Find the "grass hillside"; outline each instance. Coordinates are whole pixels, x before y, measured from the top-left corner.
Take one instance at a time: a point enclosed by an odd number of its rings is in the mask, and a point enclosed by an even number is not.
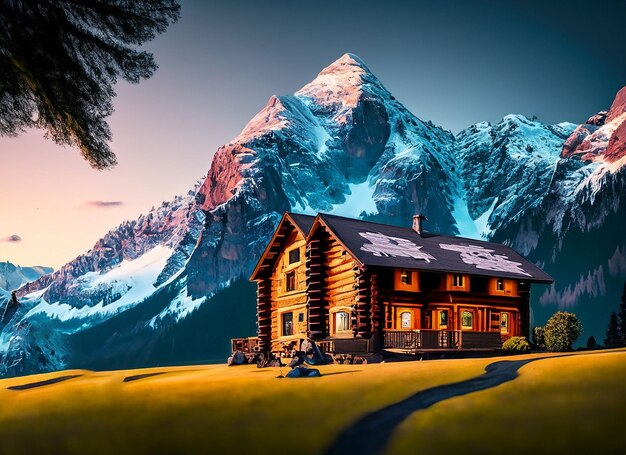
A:
[[[160,368],[104,372],[76,370],[1,380],[0,388],[0,454],[62,453],[81,454],[230,453],[321,453],[352,423],[361,416],[403,399],[419,391],[481,375],[487,365],[503,360],[538,359],[521,367],[518,378],[493,388],[441,401],[427,409],[413,413],[396,428],[385,453],[626,453],[626,433],[620,428],[626,419],[626,349],[559,356],[550,354],[480,359],[447,360],[361,365],[332,365],[321,367],[322,378],[282,379],[288,368],[227,367],[223,365]]]

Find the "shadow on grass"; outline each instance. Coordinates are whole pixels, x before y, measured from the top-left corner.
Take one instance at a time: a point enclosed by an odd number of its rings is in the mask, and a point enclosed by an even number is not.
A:
[[[322,378],[324,376],[338,375],[352,373],[361,372],[364,370],[350,370],[352,371],[348,371],[338,372],[328,373],[322,374]]]
[[[130,376],[125,377],[122,382],[130,382],[147,378],[160,375],[166,374],[168,372],[156,372],[152,373],[149,373],[141,374]]]
[[[18,391],[25,390],[54,384],[82,376],[83,375],[70,375],[62,376],[46,380],[19,385],[6,387],[9,390],[14,390]]]
[[[572,354],[561,355],[523,360],[500,361],[487,365],[483,375],[460,382],[438,386],[421,391],[401,401],[364,416],[343,431],[325,453],[327,455],[344,454],[378,454],[382,453],[394,430],[408,417],[416,411],[426,409],[439,402],[448,399],[491,388],[512,380],[518,376],[518,370],[529,363],[547,358],[565,357]]]

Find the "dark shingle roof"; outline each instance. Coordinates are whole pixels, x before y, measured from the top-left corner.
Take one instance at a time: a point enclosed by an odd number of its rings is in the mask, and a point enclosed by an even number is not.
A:
[[[354,257],[364,265],[459,273],[494,277],[513,278],[534,282],[551,283],[553,278],[509,247],[502,244],[425,232],[420,235],[410,228],[394,226],[325,214],[319,214],[320,218],[350,251]]]
[[[315,218],[315,216],[306,215],[302,214],[296,214],[291,212],[287,212],[289,216],[293,221],[304,236],[305,237],[307,236],[310,230],[313,225]]]

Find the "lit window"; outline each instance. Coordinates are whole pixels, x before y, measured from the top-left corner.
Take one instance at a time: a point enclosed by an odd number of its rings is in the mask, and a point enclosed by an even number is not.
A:
[[[402,271],[400,275],[401,279],[401,283],[405,285],[412,285],[412,272],[410,271]]]
[[[463,275],[455,274],[453,277],[453,286],[456,287],[464,287],[464,279]]]
[[[439,326],[442,328],[446,328],[448,324],[448,314],[446,310],[441,310],[443,311],[439,311]]]
[[[288,258],[289,264],[293,264],[299,262],[300,262],[300,248],[296,248],[288,252]]]
[[[501,321],[500,328],[502,333],[508,333],[509,329],[508,330],[509,314],[507,313],[503,313],[505,312],[501,313]]]
[[[401,313],[401,328],[404,329],[411,329],[412,327],[412,313],[408,311],[404,311],[406,312]]]
[[[350,331],[350,318],[348,312],[340,311],[335,314],[335,322],[336,332],[346,331]]]
[[[293,335],[293,312],[283,313],[282,320],[283,332],[283,336]]]
[[[473,313],[470,311],[464,311],[462,312],[461,321],[461,325],[463,329],[472,329],[473,327]]]
[[[499,291],[504,291],[504,283],[503,279],[497,279],[496,284],[496,290]]]
[[[292,291],[296,289],[296,280],[295,271],[291,271],[286,274],[286,290],[287,292]]]

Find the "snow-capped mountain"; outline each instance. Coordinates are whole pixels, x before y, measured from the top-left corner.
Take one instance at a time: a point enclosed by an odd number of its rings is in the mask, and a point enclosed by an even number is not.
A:
[[[19,266],[7,261],[5,262],[0,262],[0,292],[5,294],[18,288],[24,284],[35,280],[44,275],[49,274],[54,270],[50,267],[39,266],[25,267]]]
[[[232,141],[218,149],[205,179],[188,193],[112,230],[89,250],[57,271],[20,288],[20,308],[0,332],[0,372],[9,375],[67,367],[113,368],[199,361],[218,361],[228,353],[228,338],[255,333],[254,285],[245,282],[284,210],[306,213],[327,212],[409,226],[414,212],[428,214],[427,230],[488,238],[508,243],[554,272],[581,241],[592,242],[598,231],[625,216],[620,194],[624,188],[624,127],[622,91],[609,111],[591,118],[589,125],[549,124],[511,114],[497,124],[479,123],[455,135],[415,116],[396,100],[358,57],[347,53],[293,95],[271,97],[266,105]],[[573,268],[534,304],[539,323],[544,309],[552,311],[593,294]],[[602,238],[608,248],[598,248],[598,260],[590,261],[579,272],[601,263],[619,281],[625,274],[626,245],[616,236]],[[597,296],[608,295],[607,276]],[[596,310],[596,319],[604,319],[609,310]]]

